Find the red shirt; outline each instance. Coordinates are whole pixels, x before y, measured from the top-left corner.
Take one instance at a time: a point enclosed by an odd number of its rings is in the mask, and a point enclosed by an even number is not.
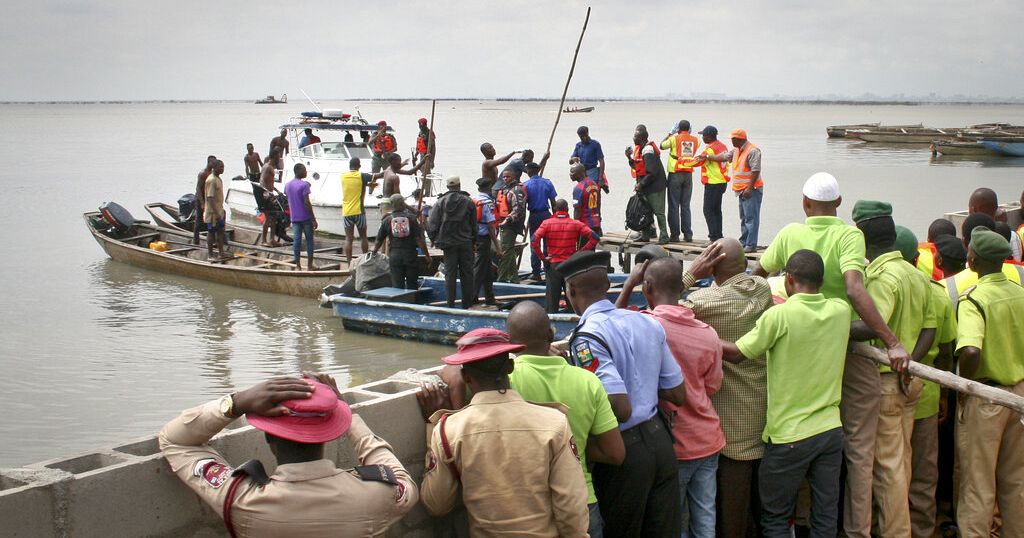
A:
[[[553,216],[543,221],[533,236],[531,247],[540,258],[545,259],[541,246],[541,240],[545,238],[548,251],[547,259],[552,263],[559,263],[567,259],[579,250],[578,246],[581,238],[587,239],[587,243],[581,250],[590,250],[596,246],[597,240],[588,226],[580,221],[570,218],[567,211],[557,211]]]

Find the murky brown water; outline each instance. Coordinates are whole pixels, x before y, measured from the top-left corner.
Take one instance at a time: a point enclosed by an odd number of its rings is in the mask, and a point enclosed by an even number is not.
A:
[[[239,174],[246,141],[263,153],[277,126],[305,107],[297,103],[280,106],[238,104],[0,105],[0,183],[7,231],[0,266],[0,371],[0,465],[12,466],[50,458],[153,432],[180,409],[257,382],[271,374],[315,370],[332,372],[347,386],[371,381],[402,369],[434,365],[446,348],[349,333],[315,301],[244,290],[138,269],[108,260],[84,227],[80,215],[107,200],[118,201],[142,218],[146,201],[173,201],[193,187],[196,173],[210,152],[226,160],[228,177]],[[1024,184],[1024,160],[932,160],[926,149],[825,140],[824,127],[829,124],[876,121],[944,126],[996,121],[1024,124],[1024,107],[960,106],[910,106],[683,105],[670,103],[576,103],[597,105],[595,113],[563,115],[548,173],[563,194],[570,194],[566,161],[575,141],[575,127],[584,122],[606,150],[613,192],[605,201],[606,230],[619,229],[630,180],[622,154],[636,123],[644,123],[658,137],[683,117],[699,128],[710,122],[724,132],[742,126],[763,150],[766,191],[762,213],[762,243],[788,222],[802,219],[798,192],[805,177],[825,169],[839,177],[844,193],[843,217],[859,197],[892,200],[898,221],[922,235],[929,221],[946,211],[962,208],[972,188],[989,185],[1005,199],[1017,199]],[[500,152],[527,146],[543,151],[555,115],[552,103],[453,102],[437,104],[438,170],[459,174],[468,186],[479,174],[479,143],[490,140]],[[360,107],[371,122],[384,117],[397,127],[398,141],[407,154],[415,138],[415,119],[429,114],[430,103],[369,103]],[[726,198],[726,234],[738,234],[736,203]],[[700,186],[694,190],[695,231],[698,238],[707,234],[700,212]],[[351,110],[352,103],[322,103]]]

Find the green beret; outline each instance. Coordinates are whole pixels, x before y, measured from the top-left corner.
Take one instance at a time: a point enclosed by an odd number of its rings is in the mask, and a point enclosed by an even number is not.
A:
[[[996,262],[1000,262],[1006,259],[1011,255],[1011,251],[1009,243],[1005,238],[983,226],[979,226],[974,229],[971,235],[970,248],[975,252],[976,256],[988,261]]]
[[[895,247],[906,261],[913,264],[918,256],[918,241],[914,233],[909,229],[903,226],[895,225],[896,235]]]
[[[892,217],[892,208],[891,204],[885,202],[868,200],[858,200],[855,204],[852,213],[853,222],[858,223],[880,217]]]

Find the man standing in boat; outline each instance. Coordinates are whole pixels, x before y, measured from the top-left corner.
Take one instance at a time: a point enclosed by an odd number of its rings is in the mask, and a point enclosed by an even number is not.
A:
[[[580,141],[575,146],[569,161],[570,165],[576,162],[580,163],[585,167],[586,175],[606,193],[610,192],[605,171],[605,163],[603,151],[599,142],[589,137],[589,127],[581,126],[576,130]]]
[[[496,303],[493,290],[494,273],[493,268],[493,258],[502,256],[498,236],[497,224],[495,216],[495,204],[491,194],[492,182],[485,178],[477,179],[478,193],[472,197],[476,208],[477,228],[477,234],[475,238],[476,253],[474,261],[474,269],[475,297],[479,298],[482,287],[486,305],[492,305]]]
[[[367,229],[364,200],[368,189],[371,194],[376,187],[375,181],[381,174],[370,174],[360,172],[361,161],[358,157],[354,157],[349,160],[350,171],[341,175],[342,191],[342,214],[344,222],[345,236],[345,244],[344,249],[347,265],[351,265],[351,261],[355,232],[359,232],[361,244],[361,252],[368,252]]]
[[[495,193],[504,188],[504,180],[498,177],[498,171],[497,167],[509,161],[518,151],[514,151],[500,158],[496,158],[496,151],[490,143],[485,142],[480,146],[480,150],[485,158],[481,168],[481,176],[492,180],[494,184],[493,188]],[[501,174],[504,175],[504,169]]]
[[[246,147],[247,152],[243,157],[244,168],[247,179],[251,182],[259,181],[262,162],[260,155],[254,151],[254,147],[252,143],[248,143]]]
[[[298,270],[302,270],[300,257],[303,241],[303,235],[305,235],[306,247],[308,262],[308,271],[316,270],[313,264],[314,248],[313,231],[319,226],[309,198],[311,190],[310,184],[305,181],[307,174],[306,168],[303,164],[299,163],[294,166],[295,177],[285,185],[284,191],[289,204],[293,229],[293,262]]]
[[[221,176],[224,171],[224,163],[219,160],[215,160],[212,166],[211,172],[205,180],[203,189],[204,195],[204,220],[207,224],[207,232],[208,258],[213,258],[213,246],[216,242],[219,256],[224,259],[225,225],[224,192]]]
[[[388,157],[388,165],[383,171],[383,192],[384,196],[390,196],[401,192],[399,175],[414,175],[430,161],[429,157],[426,157],[411,169],[407,170],[402,168],[403,164],[401,157],[398,153],[391,153]]]
[[[424,176],[429,175],[433,166],[433,157],[436,151],[436,138],[433,131],[429,128],[427,118],[419,118],[418,122],[419,130],[416,141],[415,153],[417,162],[421,160],[427,160],[428,154],[430,157],[430,162],[422,169]],[[429,185],[429,181],[425,184]]]
[[[526,232],[525,224],[526,218],[526,192],[511,170],[504,170],[503,175],[505,186],[496,193],[496,211],[495,216],[498,222],[500,246],[503,255],[499,264],[498,281],[517,283],[518,279],[519,261],[516,255],[515,243],[518,236]]]
[[[264,219],[260,239],[263,245],[274,247],[279,246],[280,237],[277,229],[278,221],[284,216],[277,199],[278,193],[275,184],[276,173],[275,164],[278,159],[278,151],[276,148],[267,158],[260,171],[259,180],[260,185],[263,189],[263,212]],[[270,238],[268,243],[268,233]]]
[[[388,259],[393,288],[417,289],[420,266],[416,248],[419,247],[425,253],[427,265],[432,264],[422,231],[415,214],[407,208],[404,197],[400,194],[395,194],[390,197],[393,211],[382,219],[372,254],[376,254],[386,241],[388,245]]]
[[[397,142],[394,136],[387,131],[387,124],[385,120],[378,121],[378,129],[367,141],[367,145],[371,148],[373,153],[371,171],[374,173],[380,172],[389,161],[390,155],[397,150]]]
[[[461,287],[462,306],[467,309],[475,303],[473,275],[473,250],[474,238],[477,233],[476,207],[469,195],[461,190],[461,182],[459,176],[452,176],[447,179],[448,191],[439,197],[428,218],[428,234],[434,244],[442,249],[445,277],[446,298],[449,309],[454,307],[456,294],[456,279],[460,279]]]
[[[215,156],[208,155],[205,168],[198,173],[195,194],[196,204],[194,213],[193,234],[193,244],[199,245],[199,236],[201,231],[205,230],[204,212],[205,208],[205,181],[212,171],[213,164],[217,160]]]
[[[570,179],[575,182],[572,198],[573,212],[573,218],[582,222],[590,228],[595,237],[599,239],[602,235],[600,210],[601,200],[600,186],[587,175],[583,164],[577,162],[570,166]]]
[[[289,142],[287,138],[287,129],[282,129],[279,136],[271,139],[269,153],[273,153],[276,147],[278,151],[278,160],[275,164],[275,167],[279,170],[283,169],[283,157],[289,153]]]

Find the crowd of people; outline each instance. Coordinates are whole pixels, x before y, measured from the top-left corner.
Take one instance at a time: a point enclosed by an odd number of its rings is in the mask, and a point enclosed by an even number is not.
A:
[[[292,533],[363,524],[355,534],[380,534],[418,501],[434,516],[465,506],[471,535],[769,537],[931,537],[940,529],[967,537],[1024,536],[1024,427],[1015,412],[974,394],[952,392],[908,374],[911,361],[928,365],[1024,397],[1024,296],[1021,239],[1024,229],[1010,230],[992,189],[977,189],[968,202],[970,214],[959,229],[943,219],[932,223],[925,242],[897,223],[892,206],[884,201],[857,200],[850,225],[836,215],[843,200],[837,179],[819,172],[805,181],[800,201],[807,220],[784,227],[753,267],[748,267],[748,243],[729,238],[717,239],[686,267],[665,252],[634,266],[614,304],[608,298],[610,252],[589,250],[599,232],[569,215],[569,202],[555,198],[552,213],[536,229],[531,249],[554,270],[579,323],[567,342],[556,343],[547,313],[537,302],[521,301],[508,315],[506,330],[477,329],[462,336],[456,353],[444,357],[439,382],[424,384],[418,395],[428,438],[423,478],[418,486],[389,450],[344,404],[330,378],[276,379],[185,412],[161,431],[160,444],[173,469],[243,536],[289,525]],[[431,213],[446,260],[459,270],[464,307],[472,303],[473,242],[502,253],[501,228],[510,217],[488,206],[495,186],[485,173],[472,199],[453,177]],[[234,469],[204,442],[242,413],[264,432],[281,465],[270,478],[252,463]],[[362,466],[346,473],[323,459],[322,444],[349,430]],[[745,160],[750,176],[744,190],[758,190],[754,152],[743,132],[734,132],[734,163]],[[415,231],[418,221],[397,196],[390,222]],[[883,366],[852,350],[852,342],[869,342],[889,359]],[[585,162],[573,163],[572,178],[602,188]],[[638,128],[636,156],[648,165],[655,148]],[[504,170],[504,192],[521,185],[513,170]],[[640,312],[628,305],[638,287],[648,307]],[[713,278],[714,286],[689,291],[698,279]],[[464,235],[448,228],[470,221]],[[951,508],[939,511],[939,499],[949,500]],[[481,148],[492,162],[493,148]]]

